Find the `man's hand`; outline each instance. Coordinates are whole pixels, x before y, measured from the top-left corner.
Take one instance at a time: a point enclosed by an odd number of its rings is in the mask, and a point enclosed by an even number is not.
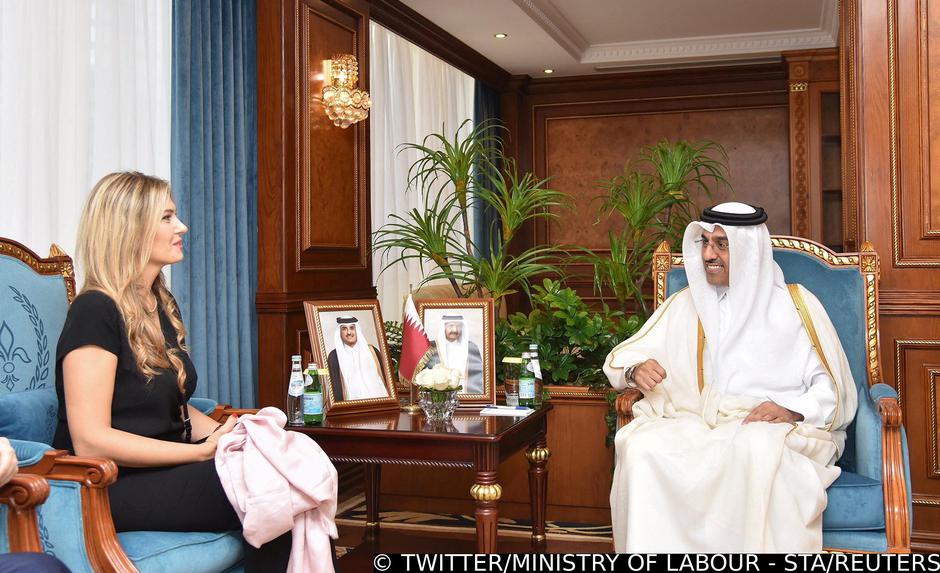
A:
[[[0,486],[5,485],[18,472],[18,462],[14,451],[7,438],[0,437]]]
[[[654,359],[649,359],[637,365],[633,373],[633,380],[639,388],[649,391],[666,379],[667,373],[659,363]]]
[[[771,401],[765,401],[754,408],[742,422],[746,424],[752,422],[787,423],[795,423],[803,420],[803,415],[789,410]]]

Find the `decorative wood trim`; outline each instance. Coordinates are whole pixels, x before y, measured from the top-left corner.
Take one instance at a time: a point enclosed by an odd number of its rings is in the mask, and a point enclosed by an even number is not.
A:
[[[895,369],[896,388],[898,395],[898,401],[903,404],[904,396],[904,381],[906,378],[906,370],[904,366],[903,356],[904,352],[910,348],[931,348],[940,351],[940,340],[916,339],[895,339]]]
[[[932,189],[931,183],[930,152],[930,131],[928,126],[930,122],[930,78],[931,62],[929,58],[929,44],[928,32],[930,26],[928,10],[930,2],[923,0],[916,2],[919,8],[917,16],[918,20],[917,27],[918,65],[921,75],[918,79],[918,115],[924,126],[920,131],[921,142],[919,152],[919,169],[921,177],[920,187],[921,203],[923,214],[920,218],[921,224],[921,239],[932,240],[940,239],[940,228],[931,228],[935,213],[931,206],[930,196]]]
[[[885,315],[910,316],[940,316],[940,294],[936,291],[912,291],[893,290],[880,292],[880,314]]]
[[[558,104],[574,99],[586,99],[584,94],[596,94],[606,92],[621,93],[628,91],[646,90],[679,95],[686,93],[698,98],[704,93],[724,95],[738,95],[744,93],[774,93],[785,95],[787,91],[787,73],[785,67],[778,63],[672,70],[649,70],[582,76],[569,76],[534,78],[526,82],[524,88],[525,94],[536,99],[536,104]],[[595,103],[612,99],[600,95],[585,103]]]
[[[503,90],[510,78],[510,74],[505,70],[468,46],[417,12],[398,0],[369,0],[371,19],[377,23],[425,49],[450,64],[499,91]]]
[[[344,456],[330,456],[331,461],[336,462],[342,462],[368,464],[381,464],[402,465],[434,468],[457,469],[468,469],[473,468],[473,462],[445,461],[421,460],[372,457]]]
[[[791,186],[791,225],[796,236],[808,236],[810,232],[809,224],[810,220],[809,207],[807,132],[807,96],[806,92],[807,82],[798,82],[802,84],[802,89],[795,89],[792,82],[790,97],[792,129],[791,136],[792,149],[790,158],[792,175]]]
[[[889,129],[891,217],[892,231],[892,250],[894,266],[908,268],[933,268],[940,267],[940,257],[930,256],[904,256],[903,243],[904,239],[900,190],[899,159],[900,135],[898,125],[900,120],[898,70],[898,36],[897,25],[899,4],[897,0],[887,0],[887,11],[888,79],[889,84],[888,97],[888,112],[887,116]],[[921,170],[925,169],[929,162],[920,161]],[[912,31],[920,36],[921,26]],[[922,215],[920,223],[923,232],[924,219]],[[920,74],[927,73],[925,68],[920,68]],[[922,182],[921,194],[930,188],[924,188]],[[916,152],[921,154],[925,151],[921,149]],[[924,110],[917,110],[922,114]],[[937,237],[927,236],[932,239]]]
[[[75,482],[81,484],[81,493],[85,546],[90,564],[94,570],[106,573],[137,572],[136,568],[124,552],[117,538],[111,515],[107,488],[117,480],[117,465],[108,459],[72,456],[61,450],[50,450],[34,465],[20,468],[21,473],[38,475],[50,480],[59,480]]]
[[[325,4],[350,16],[357,23],[350,27],[323,11],[318,11],[301,0],[295,0],[294,29],[294,59],[295,69],[292,92],[297,98],[294,108],[296,116],[295,167],[296,181],[295,190],[295,271],[338,270],[344,269],[365,270],[369,267],[368,239],[368,152],[368,121],[363,121],[347,128],[353,134],[353,214],[354,236],[353,242],[332,244],[322,243],[313,244],[308,202],[315,191],[322,191],[321,187],[314,185],[314,175],[310,160],[311,140],[310,107],[307,102],[313,101],[313,95],[309,93],[310,82],[308,76],[312,63],[308,61],[310,36],[310,19],[312,14],[349,32],[359,67],[359,84],[368,90],[369,67],[368,28],[368,14],[352,5],[323,0]],[[348,259],[311,263],[309,255],[316,252],[327,253],[347,253]],[[340,129],[330,124],[329,129]]]
[[[915,505],[931,507],[940,507],[940,496],[921,495],[915,494],[912,497],[912,504]]]
[[[840,22],[839,31],[840,108],[841,112],[840,129],[843,141],[842,152],[842,181],[846,250],[854,250],[860,239],[860,233],[858,225],[860,204],[857,181],[858,146],[858,110],[855,104],[858,100],[857,71],[858,48],[856,28],[859,22],[856,2],[840,0],[838,4]]]
[[[65,283],[68,302],[70,305],[76,294],[73,264],[71,260],[58,245],[52,244],[50,248],[50,257],[42,258],[29,248],[14,240],[0,237],[0,254],[14,258],[23,262],[39,274],[44,276],[61,275]]]
[[[902,426],[902,413],[898,401],[892,397],[882,397],[877,404],[883,427],[882,432],[883,479],[885,504],[886,532],[888,552],[910,552],[910,520],[908,504],[907,488],[905,477],[901,430]]]
[[[926,406],[928,410],[929,428],[929,432],[927,442],[930,446],[930,473],[929,478],[934,479],[940,479],[940,465],[938,465],[938,458],[940,458],[940,437],[937,432],[937,412],[939,406],[937,400],[937,388],[940,383],[940,369],[929,368],[927,372],[928,376],[927,383],[927,388],[928,398]]]
[[[8,505],[8,514],[7,533],[10,552],[42,552],[43,550],[39,535],[36,507],[47,500],[51,488],[43,477],[26,474],[17,474],[6,484],[0,487],[0,504]]]

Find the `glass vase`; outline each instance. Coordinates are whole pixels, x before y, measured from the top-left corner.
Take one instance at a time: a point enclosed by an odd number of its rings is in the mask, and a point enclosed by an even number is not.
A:
[[[423,410],[428,421],[433,423],[447,421],[451,419],[453,413],[456,409],[459,401],[457,396],[458,390],[419,390],[419,404]]]

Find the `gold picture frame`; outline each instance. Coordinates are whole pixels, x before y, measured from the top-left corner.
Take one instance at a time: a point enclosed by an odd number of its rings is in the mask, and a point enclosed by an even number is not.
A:
[[[434,350],[444,316],[459,314],[463,315],[467,328],[468,353],[464,389],[458,395],[460,409],[478,409],[496,402],[496,376],[494,300],[490,298],[476,299],[454,298],[444,299],[420,299],[415,301],[416,309],[432,344],[432,356],[427,365],[432,367],[438,359]],[[470,366],[474,359],[474,346],[480,357],[480,385],[475,384]]]
[[[324,388],[324,410],[328,416],[368,413],[399,409],[396,381],[391,369],[391,364],[381,312],[378,300],[315,300],[303,302],[313,356],[320,368],[326,368],[330,373]],[[342,374],[343,361],[337,350],[337,340],[350,340],[338,332],[354,334],[353,343],[349,346],[374,357],[375,371],[382,379],[386,395],[381,397],[376,389],[378,379],[369,380],[370,372],[357,381],[347,381]],[[345,317],[355,317],[355,328],[342,329],[342,324],[351,324]],[[373,364],[372,360],[366,360],[364,364]],[[362,360],[351,364],[362,365]]]

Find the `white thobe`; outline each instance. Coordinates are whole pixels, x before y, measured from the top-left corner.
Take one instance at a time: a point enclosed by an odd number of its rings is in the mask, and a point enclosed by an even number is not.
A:
[[[617,461],[611,495],[615,550],[632,552],[819,551],[822,543],[821,524],[826,501],[825,489],[838,477],[840,470],[834,464],[844,443],[844,429],[854,417],[857,393],[838,337],[818,299],[802,289],[833,378],[818,372],[817,364],[807,359],[804,377],[779,393],[767,387],[746,395],[737,388],[725,388],[725,393],[710,384],[715,370],[707,364],[709,352],[703,352],[704,387],[699,388],[696,313],[689,291],[679,292],[664,303],[637,334],[611,351],[604,368],[614,387],[623,388],[626,366],[654,357],[667,372],[667,378],[634,406],[634,421],[619,430],[615,440]],[[822,400],[815,411],[807,409],[801,424],[740,423],[750,410],[767,398],[802,406],[818,399]],[[814,387],[834,383],[832,408],[825,403],[824,393]],[[829,424],[816,424],[828,418]]]

